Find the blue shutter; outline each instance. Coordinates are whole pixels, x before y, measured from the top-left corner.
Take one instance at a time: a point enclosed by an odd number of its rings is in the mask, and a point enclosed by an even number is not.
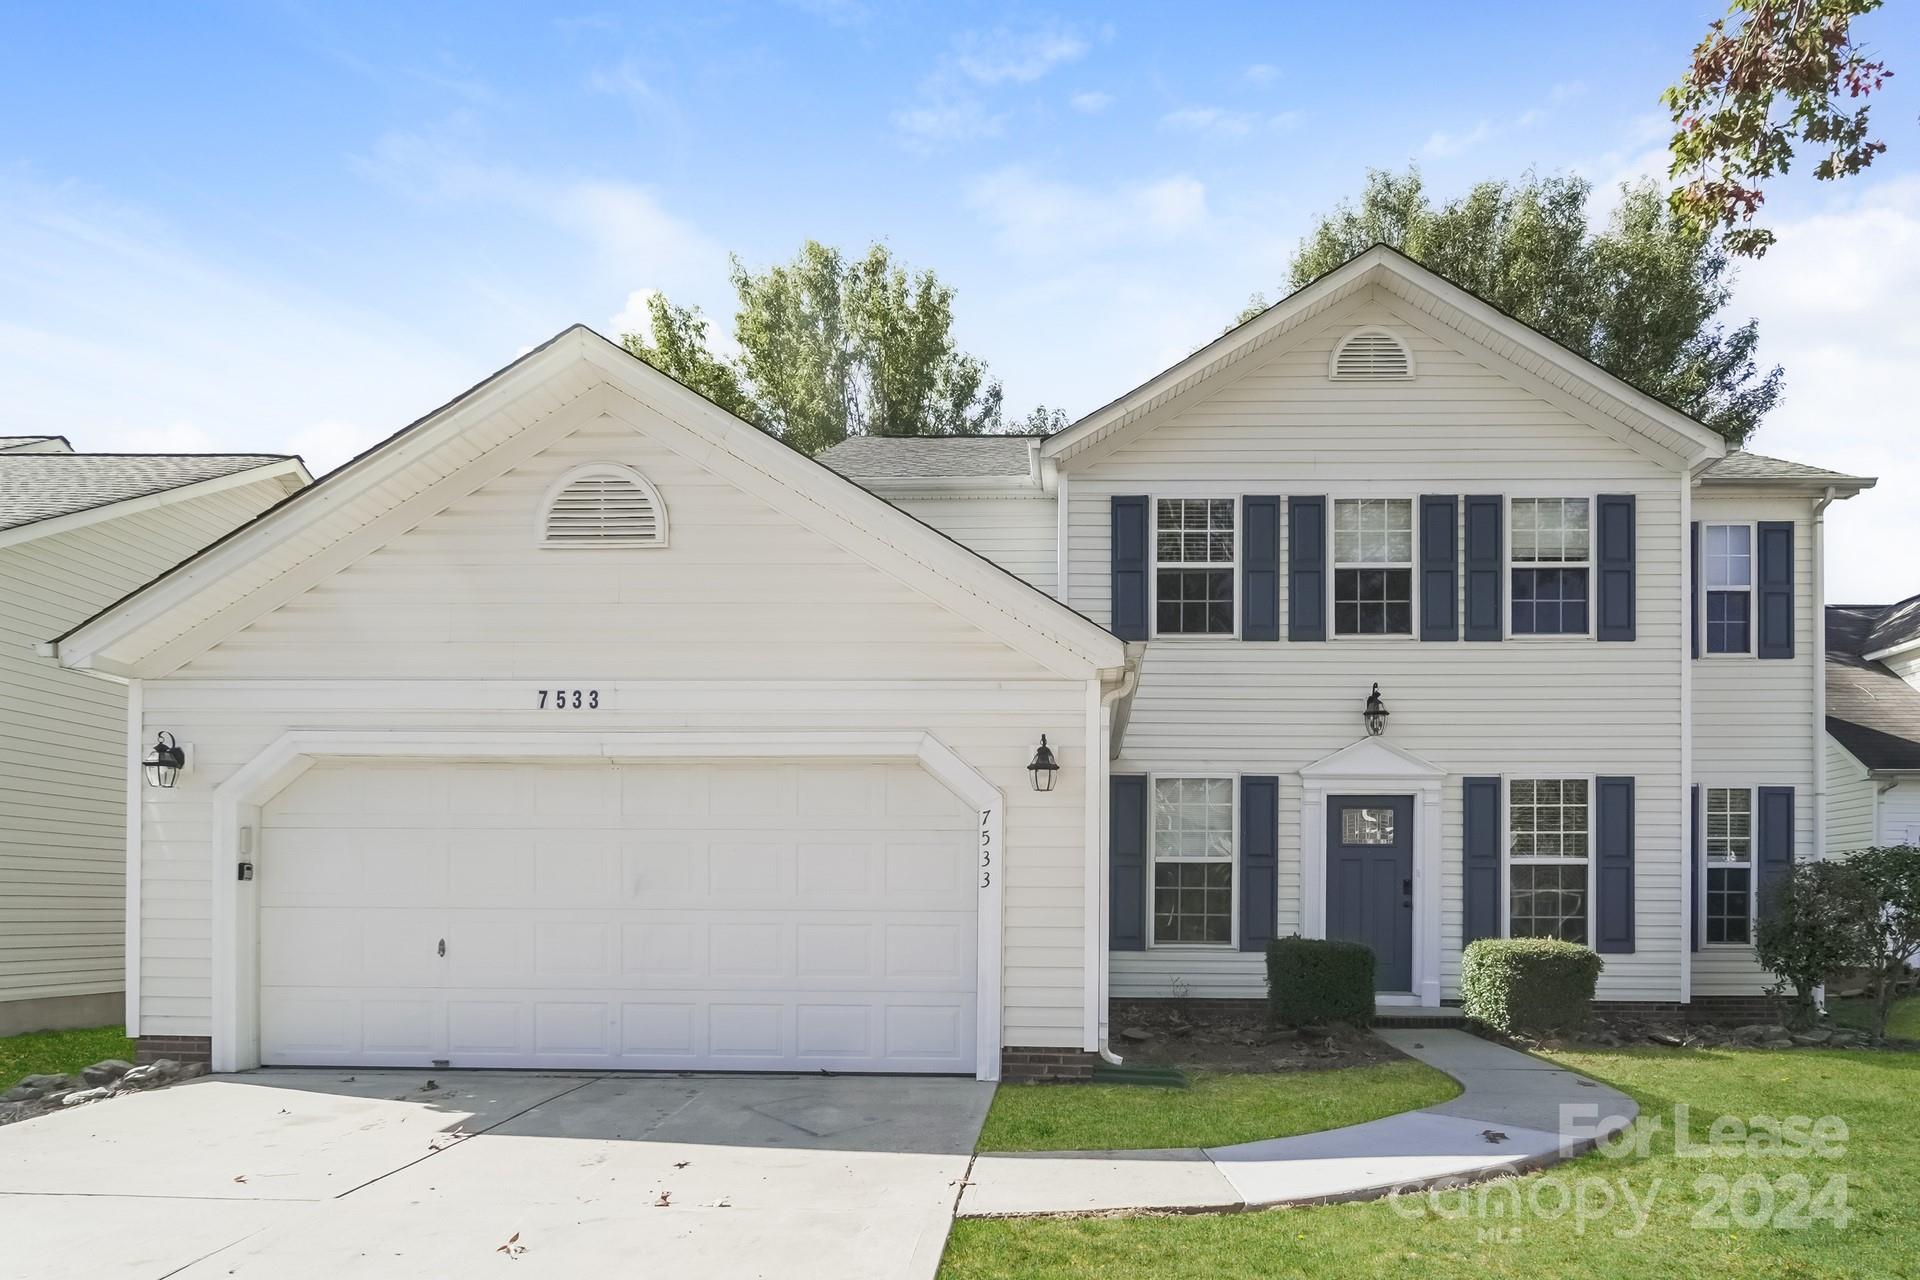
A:
[[[1421,640],[1426,641],[1455,641],[1459,639],[1457,611],[1458,586],[1457,525],[1458,521],[1457,500],[1453,495],[1425,495],[1419,499],[1420,527],[1420,580]]]
[[[1110,775],[1109,874],[1109,946],[1115,951],[1136,951],[1145,949],[1147,904],[1148,780],[1144,775]]]
[[[1247,496],[1243,499],[1242,540],[1242,639],[1250,641],[1278,641],[1280,637],[1279,604],[1279,527],[1281,499],[1277,496]]]
[[[1326,637],[1326,499],[1321,496],[1293,496],[1288,499],[1289,523],[1289,639],[1295,641],[1323,641]]]
[[[1757,525],[1756,585],[1757,589],[1757,657],[1764,659],[1791,659],[1794,655],[1794,529],[1791,521],[1764,521]]]
[[[1500,641],[1504,637],[1503,598],[1503,499],[1495,494],[1465,497],[1465,638],[1470,641]]]
[[[1111,632],[1122,640],[1144,640],[1148,638],[1148,604],[1149,540],[1148,498],[1144,496],[1112,496],[1111,502]]]
[[[1703,614],[1701,606],[1702,590],[1701,523],[1695,520],[1690,526],[1690,544],[1691,570],[1689,576],[1691,587],[1689,604],[1688,633],[1691,639],[1691,657],[1698,659],[1701,655],[1701,628],[1703,624]]]
[[[1601,777],[1596,779],[1595,831],[1595,873],[1594,950],[1604,954],[1634,952],[1634,825],[1635,821],[1634,778],[1628,777]]]
[[[1691,786],[1690,812],[1691,816],[1687,846],[1689,869],[1691,928],[1690,932],[1691,950],[1699,950],[1704,929],[1703,886],[1702,793],[1698,784]]]
[[[1275,936],[1278,888],[1277,877],[1277,812],[1279,781],[1276,776],[1243,776],[1241,782],[1240,844],[1239,853],[1241,884],[1239,888],[1241,917],[1239,947],[1240,951],[1263,951]]]
[[[1766,911],[1772,891],[1790,874],[1794,859],[1794,788],[1782,786],[1767,786],[1758,788],[1758,902],[1761,912]]]
[[[1635,499],[1633,495],[1601,495],[1597,498],[1596,543],[1597,591],[1597,640],[1624,642],[1634,640],[1636,628],[1636,560]]]
[[[1498,777],[1469,777],[1464,779],[1463,809],[1463,944],[1482,938],[1501,937],[1501,783]]]

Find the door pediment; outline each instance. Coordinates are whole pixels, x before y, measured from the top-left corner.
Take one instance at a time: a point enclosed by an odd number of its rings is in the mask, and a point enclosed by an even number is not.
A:
[[[1377,738],[1368,735],[1300,769],[1301,778],[1329,782],[1348,779],[1432,781],[1444,778],[1447,772],[1421,756]]]

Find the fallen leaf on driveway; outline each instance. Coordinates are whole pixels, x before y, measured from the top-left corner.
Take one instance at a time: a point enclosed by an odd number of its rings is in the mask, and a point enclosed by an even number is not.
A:
[[[677,1170],[682,1170],[688,1167],[691,1161],[681,1161],[675,1163],[673,1167]]]
[[[526,1250],[526,1246],[519,1243],[520,1233],[516,1231],[505,1244],[497,1247],[496,1252],[506,1253],[510,1259],[515,1259]]]
[[[247,1182],[247,1177],[244,1175],[238,1175],[233,1178],[233,1183],[243,1184]]]
[[[662,1191],[655,1203],[655,1207],[670,1207],[670,1203],[671,1191]]]
[[[1498,1144],[1508,1140],[1508,1135],[1500,1131],[1487,1129],[1482,1131],[1482,1136],[1489,1144]]]

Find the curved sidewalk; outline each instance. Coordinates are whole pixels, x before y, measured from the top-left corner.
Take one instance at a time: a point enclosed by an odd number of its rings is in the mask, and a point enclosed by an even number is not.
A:
[[[1117,1152],[1054,1152],[983,1154],[975,1159],[956,1210],[961,1218],[1101,1213],[1126,1210],[1213,1211],[1370,1198],[1452,1179],[1470,1180],[1541,1168],[1590,1149],[1598,1139],[1630,1124],[1639,1108],[1627,1095],[1549,1063],[1455,1029],[1397,1029],[1375,1033],[1399,1050],[1451,1076],[1463,1086],[1463,1093],[1446,1103],[1335,1130],[1223,1147]]]

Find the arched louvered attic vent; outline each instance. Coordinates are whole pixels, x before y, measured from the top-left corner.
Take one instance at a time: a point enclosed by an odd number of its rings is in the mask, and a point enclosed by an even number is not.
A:
[[[1336,345],[1331,358],[1329,376],[1334,380],[1405,380],[1414,376],[1412,355],[1406,344],[1392,332],[1378,328],[1363,328],[1352,332]]]
[[[666,546],[668,516],[656,490],[639,473],[618,464],[605,463],[583,466],[567,474],[550,490],[542,509],[541,542],[549,548],[608,549]]]

